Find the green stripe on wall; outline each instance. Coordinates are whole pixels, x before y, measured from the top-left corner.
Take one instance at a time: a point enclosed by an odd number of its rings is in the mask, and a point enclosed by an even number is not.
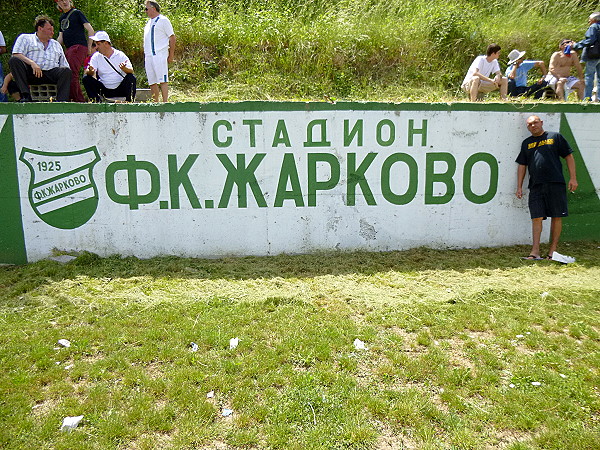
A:
[[[21,213],[17,171],[16,150],[15,152],[13,117],[9,115],[0,132],[0,231],[0,263],[23,264],[27,262]]]
[[[574,157],[576,164],[576,172],[578,184],[578,188],[574,194],[568,194],[569,206],[569,217],[564,220],[562,239],[567,241],[582,240],[600,240],[600,199],[597,194],[594,186],[567,119],[564,113],[561,116],[560,133],[567,139],[574,151]],[[569,179],[568,171],[564,163],[563,168],[565,176],[565,181]]]

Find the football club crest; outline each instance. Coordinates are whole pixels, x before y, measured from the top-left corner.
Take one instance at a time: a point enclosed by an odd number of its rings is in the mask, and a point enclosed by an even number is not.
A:
[[[95,146],[86,149],[68,152],[48,152],[23,148],[19,159],[28,166],[31,174],[28,193],[29,202],[37,216],[47,224],[56,228],[65,229],[74,229],[86,223],[93,215],[97,209],[99,196],[97,187],[93,177],[93,167],[101,159]]]

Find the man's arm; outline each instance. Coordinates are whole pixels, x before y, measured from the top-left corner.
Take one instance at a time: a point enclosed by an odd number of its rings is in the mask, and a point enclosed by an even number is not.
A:
[[[174,60],[174,54],[175,50],[176,38],[174,34],[172,34],[169,38],[169,53],[167,61],[170,65]]]
[[[584,76],[581,64],[577,55],[574,51],[572,55],[573,59],[573,64],[575,67],[578,74],[578,78],[583,82],[584,82]]]
[[[556,61],[558,57],[559,53],[555,51],[551,57],[549,65],[549,70],[550,74],[557,78],[557,79],[561,77],[559,73],[557,72],[556,67]]]
[[[510,73],[509,71],[506,78],[513,79],[516,77],[517,66],[518,67],[516,63],[512,65],[511,68]]]
[[[13,57],[14,56],[20,59],[26,64],[30,66],[32,68],[34,76],[38,78],[42,77],[43,74],[41,69],[39,65],[21,53],[13,53]]]
[[[119,66],[120,69],[124,72],[128,74],[133,74],[134,72],[134,70],[130,61],[127,59],[126,61],[121,63]]]
[[[7,49],[6,51],[6,46],[0,46],[0,55],[6,53]]]
[[[58,36],[57,39],[57,40],[61,46],[62,46],[64,42],[63,37],[63,33],[64,32],[60,31]]]
[[[542,79],[548,74],[544,61],[539,60],[541,61],[539,61],[535,61],[534,67],[539,69],[542,74]]]
[[[522,198],[523,194],[522,187],[526,172],[527,167],[528,166],[519,164],[518,166],[517,175],[517,184],[516,197],[520,199]]]
[[[578,183],[576,177],[576,167],[574,159],[573,154],[569,154],[565,159],[569,173],[569,179],[568,188],[572,193],[577,189]]]
[[[90,37],[95,35],[95,32],[93,28],[89,22],[87,22],[83,24],[84,29],[87,31],[88,35],[88,54],[91,54],[91,46],[93,41],[90,38]]]

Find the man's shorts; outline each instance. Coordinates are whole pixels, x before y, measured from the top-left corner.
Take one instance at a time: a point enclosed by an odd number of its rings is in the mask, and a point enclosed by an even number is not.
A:
[[[572,89],[575,84],[580,81],[577,77],[573,76],[568,76],[565,85],[565,94],[568,96],[573,89]],[[558,79],[551,74],[546,74],[545,80],[548,84],[555,92],[556,86]]]
[[[529,202],[530,215],[532,219],[543,217],[545,219],[548,217],[564,217],[568,216],[567,200],[566,185],[561,183],[545,183],[533,186],[529,192]]]
[[[161,83],[165,83],[169,81],[168,74],[168,65],[167,61],[168,57],[168,48],[166,51],[162,51],[154,55],[145,55],[145,69],[147,74],[148,84],[151,85]]]
[[[494,91],[498,89],[498,87],[495,83],[487,81],[488,80],[481,80],[479,85],[478,92],[481,93],[488,93]],[[470,93],[471,85],[473,81],[473,77],[467,83],[461,86],[464,92],[469,93]]]

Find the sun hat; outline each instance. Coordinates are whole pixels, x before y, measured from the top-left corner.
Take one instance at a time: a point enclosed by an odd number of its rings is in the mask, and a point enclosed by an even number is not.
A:
[[[524,56],[526,52],[524,51],[520,52],[519,50],[515,49],[513,49],[508,55],[509,60],[508,64],[510,65],[513,64]]]

